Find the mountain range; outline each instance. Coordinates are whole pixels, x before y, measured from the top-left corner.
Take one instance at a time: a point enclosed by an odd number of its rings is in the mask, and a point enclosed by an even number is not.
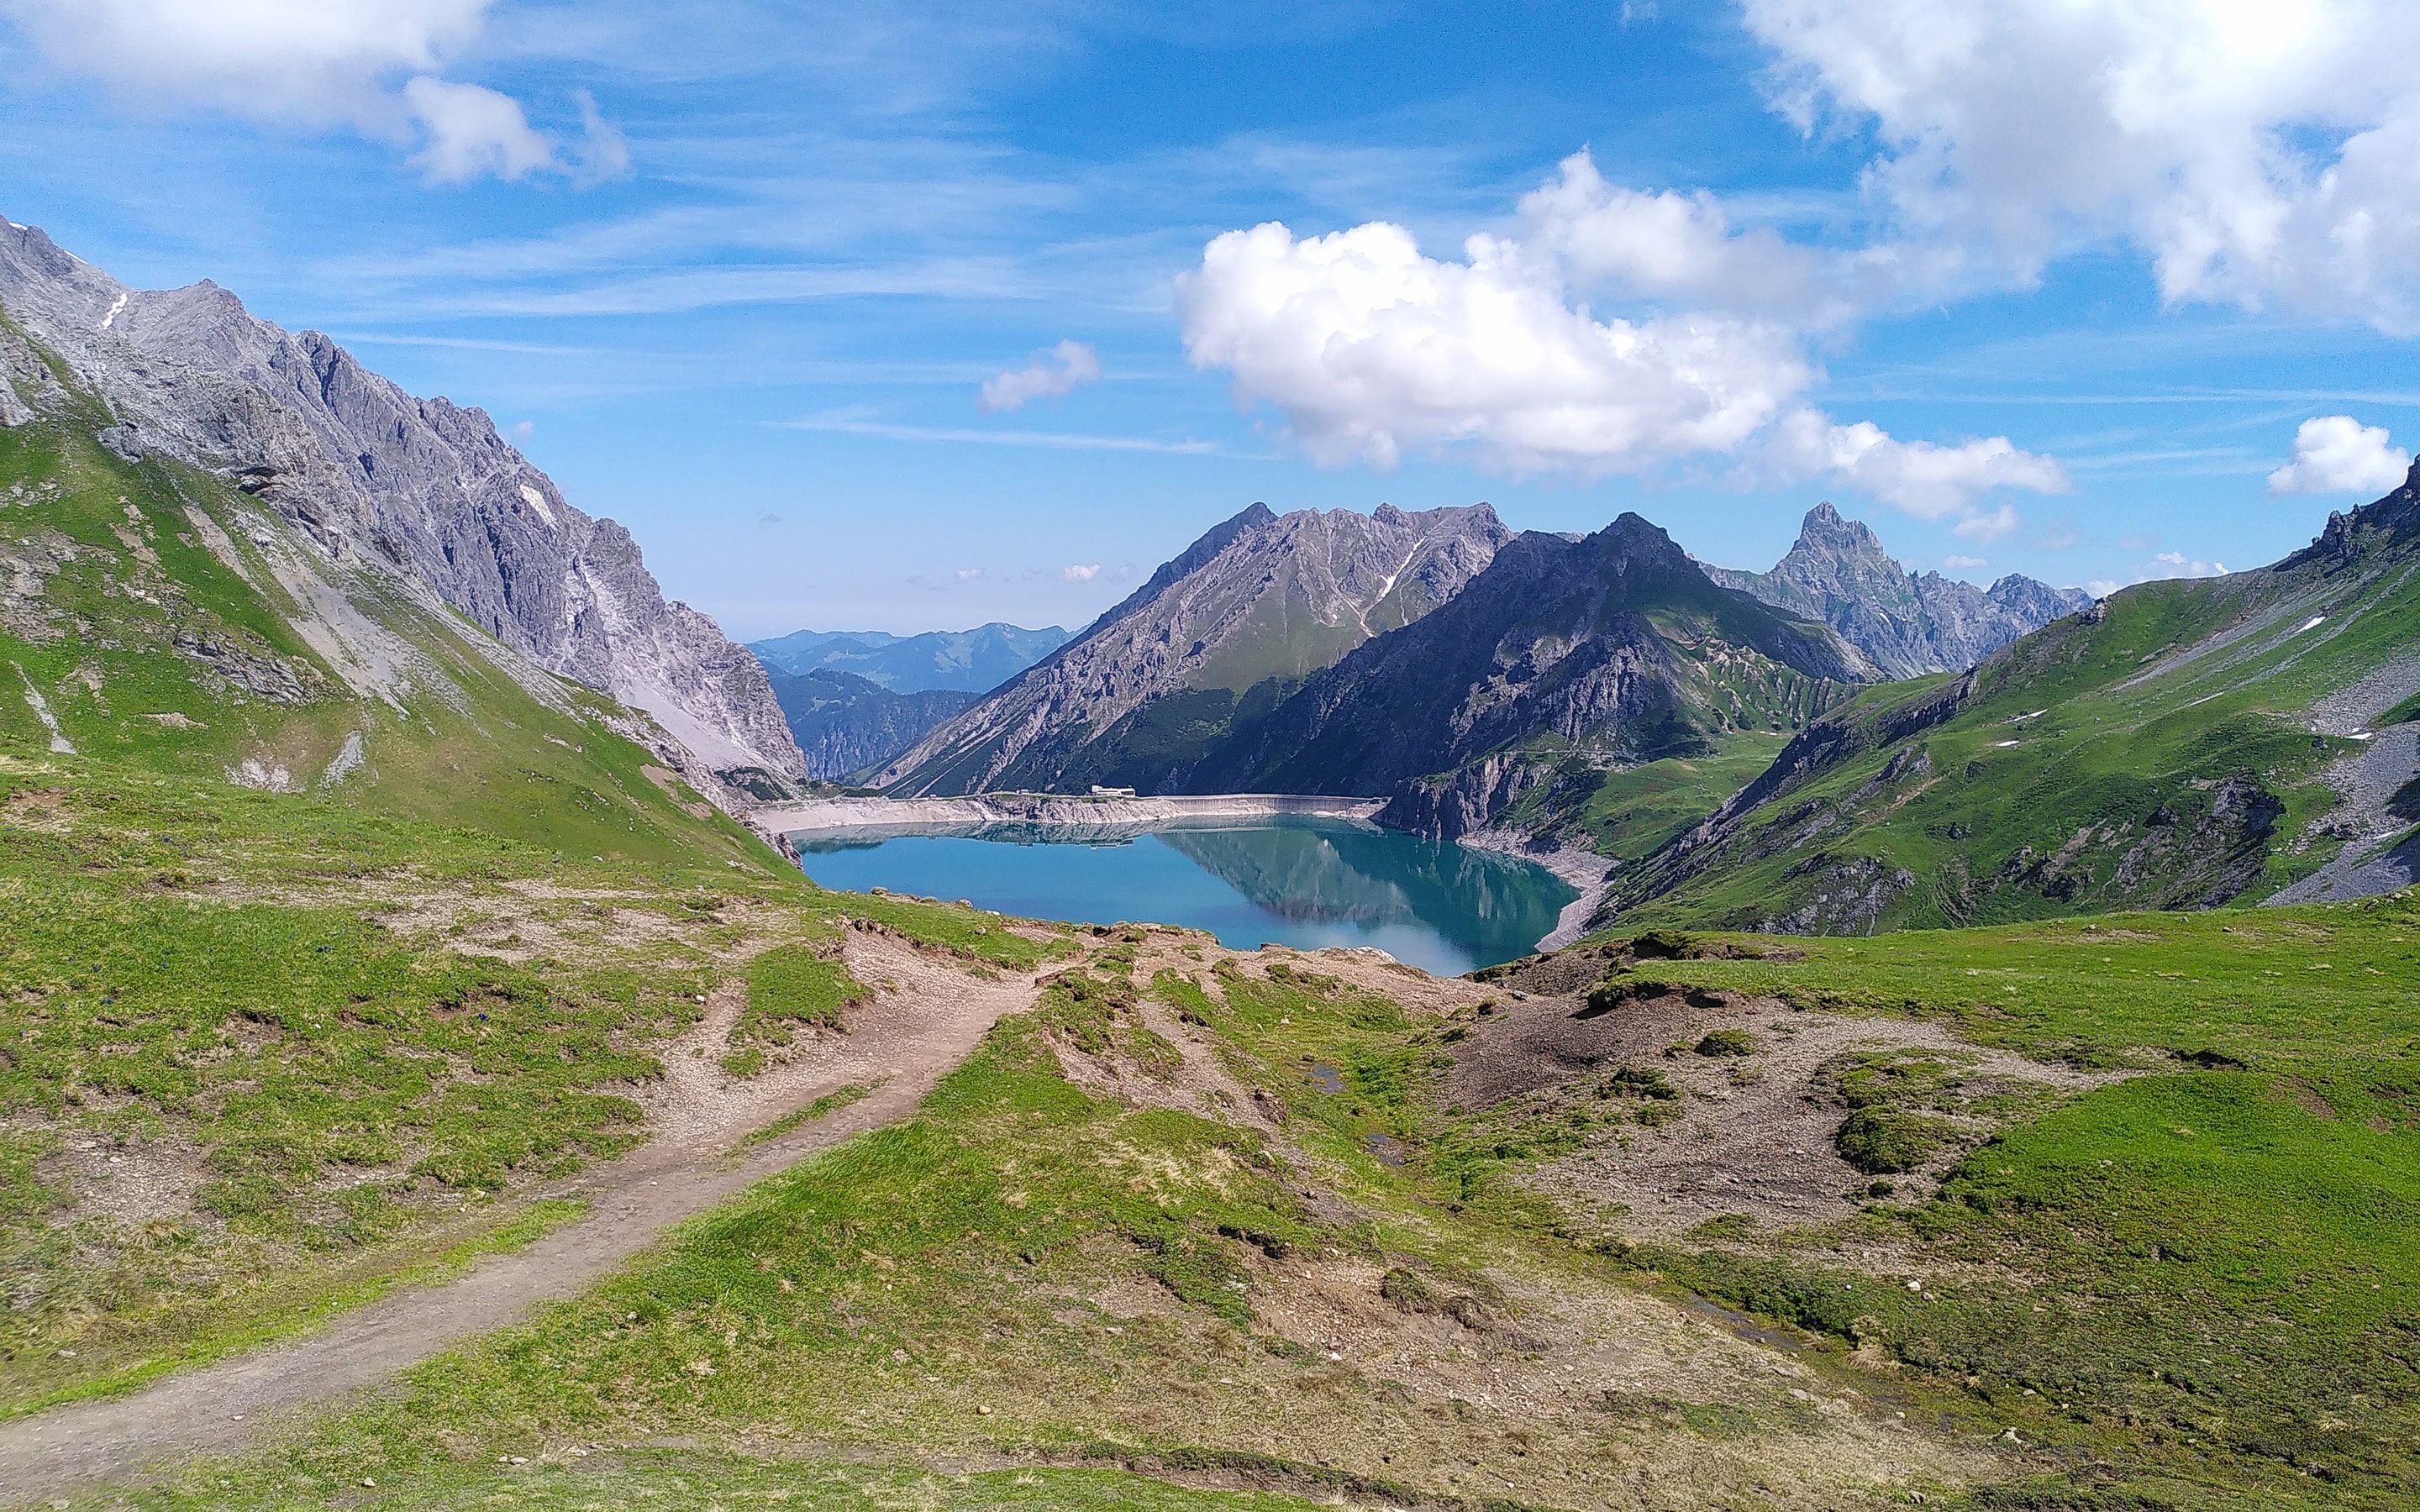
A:
[[[809,777],[823,781],[846,781],[896,757],[930,730],[966,708],[979,695],[954,688],[930,688],[910,692],[893,691],[853,672],[816,668],[802,674],[768,671],[774,693],[804,756]]]
[[[770,672],[802,675],[824,669],[849,673],[894,693],[910,693],[948,688],[976,694],[994,688],[1066,643],[1071,633],[1057,625],[1033,630],[996,622],[961,632],[938,631],[905,637],[876,631],[844,632],[801,631],[747,645]]]
[[[899,795],[948,794],[1019,785],[1068,791],[1095,783],[1161,793],[1233,790],[1323,791],[1389,796],[1388,822],[1447,837],[1488,828],[1517,807],[1533,834],[1567,828],[1615,775],[1665,760],[1769,759],[1789,733],[1890,669],[1982,654],[2089,600],[2016,578],[1984,591],[1900,569],[1869,531],[1822,504],[1772,574],[1708,570],[1635,514],[1589,537],[1507,532],[1490,509],[1273,514],[1259,504],[1212,530],[1130,597],[1050,656],[940,725],[872,779]]]
[[[409,395],[318,332],[289,333],[249,314],[234,295],[208,282],[167,292],[134,290],[57,247],[39,229],[0,222],[0,418],[17,438],[18,501],[69,498],[71,480],[115,477],[124,512],[98,540],[70,521],[39,517],[5,541],[10,571],[0,575],[0,631],[46,652],[36,664],[77,656],[72,677],[45,690],[19,661],[52,741],[80,744],[64,727],[93,717],[120,729],[136,714],[104,687],[140,687],[141,717],[235,772],[280,786],[305,770],[370,779],[382,748],[441,739],[443,726],[541,706],[636,741],[698,794],[730,809],[792,793],[808,772],[762,668],[701,612],[665,599],[627,530],[581,512],[477,410]],[[94,630],[106,620],[72,585],[97,572],[93,584],[151,582],[141,629]],[[189,687],[253,712],[210,720],[183,706]],[[120,668],[114,655],[139,644],[158,659]],[[196,573],[216,586],[197,597]]]
[[[955,794],[1013,787],[1057,789],[1100,783],[1160,792],[1189,791],[1193,771],[1215,747],[1291,694],[1307,678],[1370,639],[1410,624],[1453,598],[1512,536],[1485,504],[1409,514],[1385,504],[1373,513],[1300,511],[1281,517],[1258,502],[1209,532],[1075,639],[922,739],[874,779],[902,795]]]
[[[1706,577],[1800,617],[1829,625],[1860,651],[1885,678],[1903,678],[1968,668],[2018,637],[2090,605],[2092,596],[2076,589],[2056,589],[2022,575],[2004,576],[1986,590],[1933,573],[1910,573],[1889,556],[1872,531],[1862,522],[1846,519],[1826,501],[1807,513],[1794,546],[1770,572],[1753,573],[1702,564]]]

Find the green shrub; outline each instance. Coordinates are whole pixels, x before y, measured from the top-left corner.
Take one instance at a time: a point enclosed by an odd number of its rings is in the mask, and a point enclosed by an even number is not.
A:
[[[1836,1149],[1852,1166],[1868,1175],[1900,1173],[1915,1169],[1946,1142],[1948,1131],[1940,1121],[1875,1105],[1854,1109],[1835,1134]]]

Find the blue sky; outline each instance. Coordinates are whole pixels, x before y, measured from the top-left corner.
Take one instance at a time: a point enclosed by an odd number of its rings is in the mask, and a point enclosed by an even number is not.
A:
[[[520,4],[513,0],[0,0],[0,210],[140,285],[218,280],[272,320],[330,331],[406,388],[483,407],[584,508],[628,523],[667,587],[736,633],[1084,622],[1215,521],[1246,505],[1417,508],[1489,500],[1513,527],[1585,532],[1636,508],[1711,562],[1768,566],[1819,497],[1871,522],[1900,556],[1981,582],[2010,570],[2079,586],[2260,564],[2385,488],[2420,425],[2418,100],[2371,63],[2420,40],[2403,9],[2336,0],[2295,11],[2207,0],[2020,0],[1976,9],[1908,0],[1749,0],[1745,5],[1232,4],[1198,20],[1115,5]]]

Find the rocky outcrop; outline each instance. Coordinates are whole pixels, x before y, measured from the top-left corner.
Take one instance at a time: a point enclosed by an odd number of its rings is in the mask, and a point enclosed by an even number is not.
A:
[[[875,779],[900,796],[971,793],[1005,787],[1079,788],[1097,782],[1156,792],[1198,791],[1192,768],[1236,728],[1373,637],[1413,624],[1452,599],[1512,537],[1486,504],[1410,514],[1384,504],[1373,513],[1303,511],[1280,517],[1257,503],[1214,529],[1075,640],[923,740]]]
[[[2090,596],[2075,589],[2055,589],[2021,574],[2003,577],[1987,590],[1934,574],[1904,571],[1864,523],[1844,518],[1827,501],[1808,512],[1795,545],[1769,573],[1707,566],[1708,577],[1797,616],[1829,625],[1891,679],[1968,669],[2002,646],[2061,617],[2090,606]]]
[[[121,455],[162,455],[220,474],[284,522],[322,560],[430,593],[511,652],[497,662],[519,678],[535,667],[605,692],[659,726],[659,747],[706,791],[774,795],[807,775],[762,668],[701,612],[665,599],[625,529],[577,511],[548,478],[504,440],[484,412],[407,394],[319,332],[291,333],[250,315],[233,294],[209,282],[172,291],[135,291],[61,250],[39,230],[0,223],[0,311],[56,355],[112,414],[100,439]],[[33,409],[16,360],[0,353],[16,409]]]
[[[1490,825],[1547,772],[1568,760],[1603,767],[1706,752],[1725,730],[1769,728],[1812,716],[1827,701],[1817,687],[1860,681],[1867,663],[1824,626],[1792,620],[1747,595],[1716,586],[1654,525],[1628,513],[1585,539],[1530,532],[1511,542],[1452,602],[1414,625],[1371,641],[1315,677],[1257,727],[1234,740],[1199,774],[1202,782],[1286,792],[1306,788],[1391,795],[1386,822],[1446,838]]]

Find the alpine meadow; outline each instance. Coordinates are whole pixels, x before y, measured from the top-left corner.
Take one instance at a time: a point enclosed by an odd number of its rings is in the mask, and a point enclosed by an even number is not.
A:
[[[675,1508],[1562,1512],[2261,1512],[2420,1506],[2420,238],[2407,56],[2420,20],[2371,0],[2243,8],[2218,0],[1743,0],[1718,7],[842,7],[0,0],[0,1506],[110,1512]]]

